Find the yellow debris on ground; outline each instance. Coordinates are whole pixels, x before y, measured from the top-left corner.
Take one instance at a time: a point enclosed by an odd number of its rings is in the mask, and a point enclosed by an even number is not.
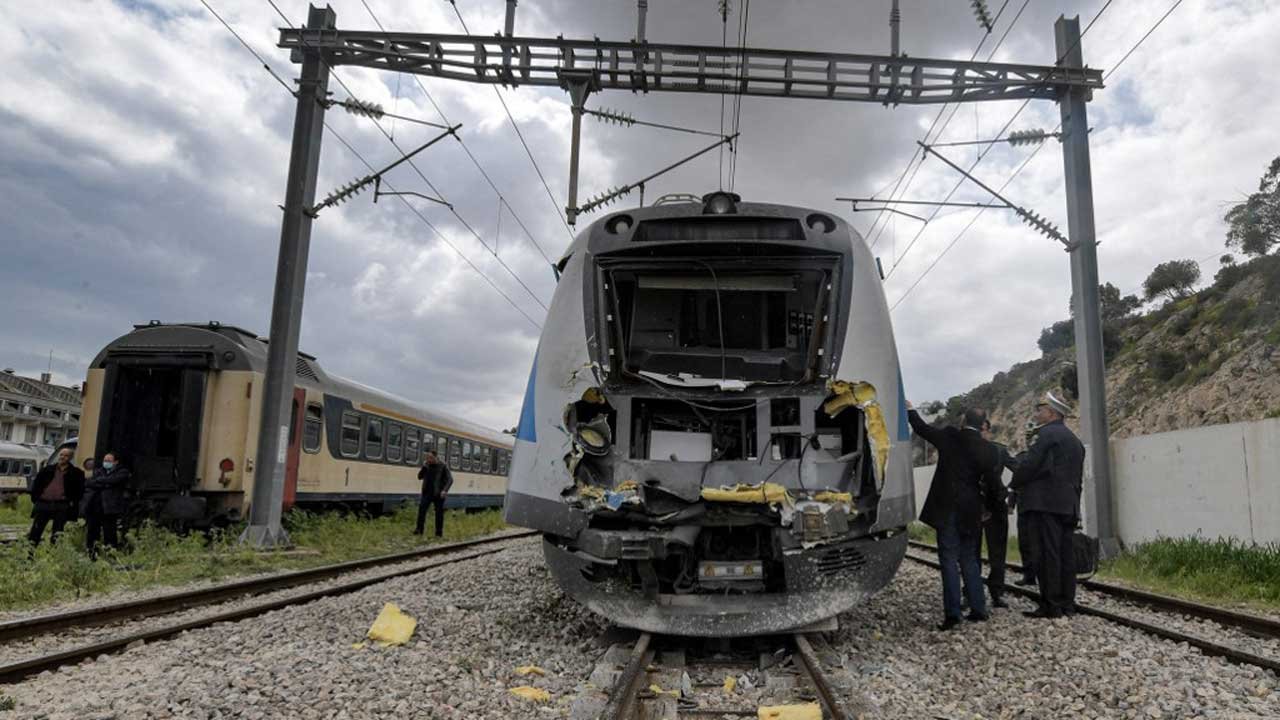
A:
[[[762,706],[758,708],[757,716],[758,720],[822,720],[822,712],[819,704],[815,703],[772,706]]]
[[[666,695],[678,698],[680,695],[680,690],[664,690],[657,684],[651,684],[649,687],[650,692],[658,696]]]
[[[577,486],[578,493],[580,497],[598,500],[602,500],[605,495],[605,491],[601,488],[596,486],[579,483]]]
[[[367,637],[382,646],[404,645],[411,637],[417,625],[416,619],[402,612],[395,603],[386,603],[375,620],[368,632]]]
[[[725,694],[732,694],[736,687],[737,681],[735,677],[731,676],[726,676],[724,681],[723,688]]]
[[[544,676],[546,675],[546,671],[540,667],[535,665],[526,665],[524,666],[519,666],[515,668],[515,673],[522,676],[533,675]]]
[[[616,493],[617,492],[633,491],[638,490],[638,485],[635,480],[626,480],[615,488]]]
[[[509,692],[517,696],[530,701],[539,703],[550,701],[550,693],[542,689],[529,686],[517,686],[519,687],[510,688]]]
[[[784,487],[776,483],[764,483],[763,487],[759,485],[752,485],[740,484],[718,488],[702,488],[701,497],[706,500],[720,502],[764,504],[792,504],[792,499]]]
[[[852,501],[852,497],[851,493],[847,493],[831,491],[820,491],[814,495],[813,499],[817,501],[831,504],[840,503],[850,504]]]
[[[361,642],[351,644],[351,648],[357,650],[361,650],[366,647],[366,643]]]

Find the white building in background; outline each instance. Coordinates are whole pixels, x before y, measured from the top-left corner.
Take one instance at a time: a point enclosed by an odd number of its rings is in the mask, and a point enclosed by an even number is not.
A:
[[[77,435],[81,411],[81,396],[79,387],[68,387],[52,384],[48,373],[44,373],[37,379],[16,375],[12,369],[4,369],[0,374],[0,440],[31,445],[55,446],[64,440]]]

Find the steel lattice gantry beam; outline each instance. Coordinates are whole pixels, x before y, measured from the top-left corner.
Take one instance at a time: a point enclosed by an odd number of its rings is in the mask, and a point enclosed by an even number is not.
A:
[[[319,51],[330,65],[353,65],[481,83],[564,87],[566,74],[587,76],[589,91],[612,90],[742,94],[754,96],[919,104],[1037,98],[1055,100],[1066,90],[1103,88],[1100,69],[1010,64],[790,50],[542,38],[301,29],[287,28],[280,30],[280,48]]]

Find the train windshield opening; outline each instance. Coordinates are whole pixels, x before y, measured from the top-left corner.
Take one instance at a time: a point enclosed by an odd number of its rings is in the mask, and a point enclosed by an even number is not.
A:
[[[194,484],[206,378],[205,369],[123,365],[118,367],[113,390],[105,395],[109,406],[103,408],[102,416],[107,421],[100,426],[96,451],[99,455],[111,451],[120,453],[122,461],[133,472],[135,485],[144,492],[189,487]]]
[[[767,273],[719,268],[707,264],[692,269],[615,271],[611,274],[612,304],[615,309],[614,343],[620,347],[626,371],[673,384],[696,385],[708,379],[756,382],[791,382],[803,379],[813,363],[824,332],[823,313],[829,291],[829,273],[824,270],[798,268]]]

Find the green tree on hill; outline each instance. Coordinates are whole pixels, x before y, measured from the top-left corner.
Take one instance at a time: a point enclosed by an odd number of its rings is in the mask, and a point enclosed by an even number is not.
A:
[[[1145,299],[1150,300],[1162,295],[1173,301],[1187,296],[1200,277],[1200,267],[1193,259],[1167,261],[1156,266],[1143,284]]]
[[[1249,195],[1244,201],[1233,206],[1223,218],[1228,224],[1226,246],[1240,249],[1245,255],[1260,256],[1268,254],[1273,247],[1280,243],[1280,156],[1271,161],[1267,171],[1260,180],[1258,192]]]

